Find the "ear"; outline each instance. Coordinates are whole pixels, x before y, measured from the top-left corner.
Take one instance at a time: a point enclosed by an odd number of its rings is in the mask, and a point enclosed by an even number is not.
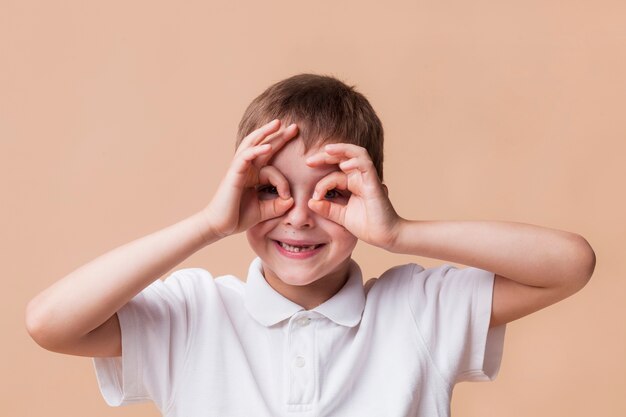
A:
[[[388,188],[384,183],[382,184],[381,184],[384,191],[386,197],[388,198],[388,193],[389,195]]]

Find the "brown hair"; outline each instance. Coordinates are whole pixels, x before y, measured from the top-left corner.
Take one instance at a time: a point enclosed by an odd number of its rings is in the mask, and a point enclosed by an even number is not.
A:
[[[237,146],[251,132],[274,119],[279,118],[283,127],[293,122],[298,125],[299,136],[303,141],[306,149],[326,143],[341,142],[354,144],[363,147],[367,150],[382,182],[383,174],[383,146],[384,134],[382,124],[366,97],[333,76],[310,74],[298,74],[274,84],[253,100],[245,111],[239,124],[237,136]]]

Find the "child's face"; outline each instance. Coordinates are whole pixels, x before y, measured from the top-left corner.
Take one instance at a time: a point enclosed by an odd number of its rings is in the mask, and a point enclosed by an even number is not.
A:
[[[357,243],[357,238],[340,225],[321,216],[310,210],[307,204],[312,197],[317,182],[330,173],[339,170],[338,165],[324,165],[313,168],[306,165],[305,159],[320,150],[312,147],[305,155],[302,139],[292,139],[273,158],[270,162],[287,180],[290,193],[294,200],[293,206],[282,216],[259,223],[247,231],[247,238],[253,250],[262,259],[265,278],[275,288],[287,288],[287,291],[298,289],[289,286],[304,286],[316,282],[315,289],[335,287],[338,281],[342,282],[348,275],[350,256]],[[325,196],[338,204],[347,204],[350,194],[342,189],[340,193],[330,190]],[[279,198],[271,185],[269,189],[261,187],[258,196],[262,199]]]

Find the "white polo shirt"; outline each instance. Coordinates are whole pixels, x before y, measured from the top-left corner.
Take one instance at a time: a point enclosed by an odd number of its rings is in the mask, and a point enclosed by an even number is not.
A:
[[[505,326],[489,329],[494,274],[475,268],[457,268],[447,265],[427,269],[415,264],[402,265],[386,271],[365,294],[359,266],[353,260],[349,280],[338,293],[321,305],[308,311],[279,294],[266,283],[261,271],[261,261],[257,258],[252,262],[246,284],[233,276],[212,277],[206,270],[198,268],[180,269],[163,281],[155,281],[118,312],[122,331],[122,358],[94,358],[99,387],[107,403],[112,406],[152,400],[165,416],[177,417],[284,416],[347,416],[424,417],[449,416],[452,390],[456,382],[493,380],[497,374],[501,359]]]

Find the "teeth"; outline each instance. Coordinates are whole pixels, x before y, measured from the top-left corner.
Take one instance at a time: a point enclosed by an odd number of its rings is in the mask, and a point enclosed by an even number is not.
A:
[[[308,251],[313,250],[315,249],[316,245],[306,246],[292,246],[282,242],[278,243],[287,251],[296,253]]]

